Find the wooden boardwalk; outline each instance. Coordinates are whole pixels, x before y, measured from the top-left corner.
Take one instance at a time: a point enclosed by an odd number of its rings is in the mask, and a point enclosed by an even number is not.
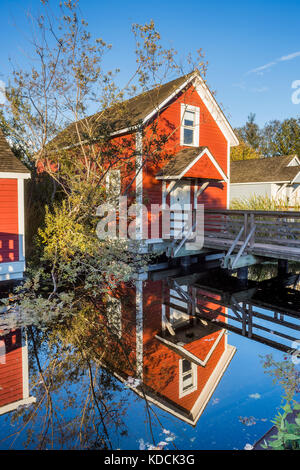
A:
[[[261,258],[269,258],[300,261],[300,212],[290,211],[261,211],[223,210],[209,211],[205,211],[204,222],[204,247],[207,248],[224,251],[224,256],[222,264],[223,268],[236,269],[242,266],[254,264]]]
[[[270,347],[299,357],[300,352],[295,345],[299,338],[300,327],[299,320],[300,291],[289,286],[299,281],[299,276],[289,274],[282,278],[278,277],[259,282],[251,281],[245,286],[235,277],[226,277],[222,271],[215,270],[211,272],[190,275],[170,277],[167,281],[167,289],[172,288],[173,297],[167,295],[164,304],[168,307],[178,311],[187,316],[205,320],[210,328],[214,325]],[[223,321],[219,320],[215,323],[215,318],[218,311],[224,317]],[[189,289],[183,290],[182,286],[189,285]]]

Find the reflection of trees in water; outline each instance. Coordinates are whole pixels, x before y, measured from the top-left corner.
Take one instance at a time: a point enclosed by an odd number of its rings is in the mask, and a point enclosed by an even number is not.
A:
[[[262,281],[267,279],[271,279],[272,277],[276,277],[278,273],[278,267],[277,262],[265,264],[257,264],[249,267],[249,279],[257,281]],[[300,263],[289,261],[289,272],[296,273],[300,273]],[[295,288],[299,289],[299,283]]]
[[[31,374],[31,392],[36,398],[36,402],[28,408],[19,408],[10,418],[15,430],[4,439],[11,448],[19,447],[20,439],[25,448],[47,449],[51,448],[80,449],[114,449],[118,438],[128,434],[124,419],[126,414],[130,396],[114,375],[123,370],[134,376],[135,370],[129,348],[130,330],[121,339],[106,320],[106,314],[91,307],[65,320],[61,325],[54,324],[43,330],[28,326],[29,358],[29,366]],[[145,399],[146,419],[154,447],[155,441],[153,426],[153,418],[162,430],[163,428],[158,417],[148,401],[141,385],[140,390]]]

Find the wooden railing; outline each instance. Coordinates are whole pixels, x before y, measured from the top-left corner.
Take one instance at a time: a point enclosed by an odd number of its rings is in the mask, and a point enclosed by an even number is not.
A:
[[[205,218],[204,229],[205,237],[222,238],[235,240],[239,235],[239,241],[246,241],[248,238],[248,246],[250,247],[257,243],[262,243],[300,247],[300,212],[280,211],[257,211],[251,210],[247,211],[239,210],[209,210],[205,212]]]

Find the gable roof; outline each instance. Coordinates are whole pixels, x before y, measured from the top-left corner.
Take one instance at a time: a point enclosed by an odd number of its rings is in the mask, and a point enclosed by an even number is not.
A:
[[[288,166],[296,156],[294,155],[287,156],[280,156],[246,160],[235,161],[231,162],[230,181],[232,183],[277,182],[284,182],[291,183],[300,171],[300,165],[292,166]]]
[[[223,180],[227,180],[227,178],[223,171],[209,150],[205,145],[200,147],[192,147],[184,148],[177,153],[156,175],[156,179],[173,179],[178,180],[185,176],[188,176],[189,170],[200,160],[204,163],[197,168],[197,173],[199,173],[199,178]],[[213,166],[214,172],[211,171],[211,166]]]
[[[25,173],[30,174],[30,172],[26,166],[15,156],[10,147],[1,129],[0,130],[0,172],[15,173]]]
[[[109,127],[111,133],[115,133],[131,129],[140,123],[155,109],[171,95],[183,85],[191,79],[194,73],[190,73],[136,96],[132,98],[116,104],[102,111],[82,119],[76,123],[71,124],[50,142],[61,147],[74,145],[78,144],[77,128],[83,140],[88,139],[91,127],[96,135],[99,127],[99,136],[103,130],[101,123],[105,122],[105,126]]]
[[[191,82],[195,83],[197,91],[202,90],[202,98],[209,110],[215,115],[217,123],[227,135],[227,139],[231,141],[231,145],[238,145],[238,141],[232,128],[197,70],[154,88],[130,99],[124,101],[93,115],[71,124],[50,142],[50,145],[58,146],[60,148],[69,148],[78,145],[78,132],[83,142],[97,141],[100,136],[109,129],[110,135],[128,132],[133,132],[136,126],[147,122],[161,109],[182,90],[189,86]]]

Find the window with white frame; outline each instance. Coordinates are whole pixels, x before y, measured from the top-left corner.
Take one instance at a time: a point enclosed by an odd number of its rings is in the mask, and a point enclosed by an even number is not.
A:
[[[192,146],[199,146],[199,121],[200,111],[199,107],[191,106],[192,105],[181,104],[181,145]]]
[[[184,358],[179,361],[179,396],[180,398],[191,393],[197,389],[197,365],[188,360]]]

